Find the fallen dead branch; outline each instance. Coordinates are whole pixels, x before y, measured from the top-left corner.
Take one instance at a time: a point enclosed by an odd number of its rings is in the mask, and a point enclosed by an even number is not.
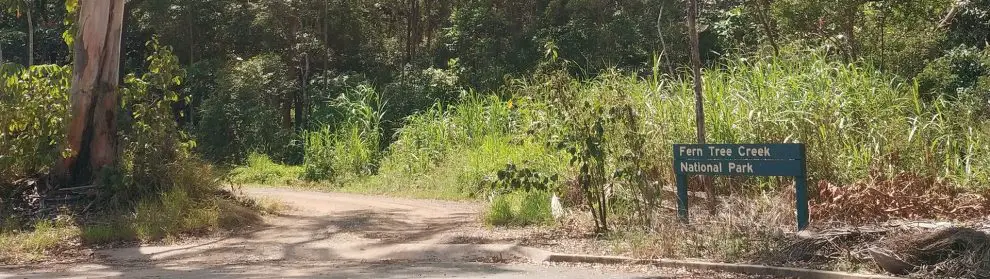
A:
[[[879,268],[892,274],[924,278],[974,278],[981,279],[990,278],[990,235],[978,229],[920,222],[914,223],[905,223],[901,222],[861,227],[835,229],[818,233],[801,232],[794,241],[780,250],[764,262],[779,265],[795,265],[809,267],[823,267],[835,262],[855,262],[869,264],[875,263]]]
[[[845,228],[841,229],[835,229],[819,233],[810,233],[798,235],[797,240],[790,245],[786,246],[769,261],[776,264],[793,263],[809,263],[813,265],[834,261],[838,259],[852,257],[860,260],[869,259],[864,248],[864,244],[877,241],[890,232],[890,229],[876,228]]]
[[[881,248],[874,250],[875,257],[882,259],[877,261],[883,269],[894,274],[922,276],[937,278],[990,278],[990,234],[970,228],[954,227],[934,231],[920,232],[890,239],[884,242]]]

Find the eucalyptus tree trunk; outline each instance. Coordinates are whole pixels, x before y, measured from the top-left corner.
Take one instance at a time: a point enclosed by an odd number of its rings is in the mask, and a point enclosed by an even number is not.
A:
[[[689,37],[691,52],[691,65],[693,76],[693,80],[695,100],[696,121],[697,131],[697,140],[700,145],[706,143],[706,133],[705,124],[704,105],[703,86],[701,72],[701,67],[699,37],[696,24],[696,18],[698,13],[697,0],[689,0],[689,4],[687,18]],[[709,210],[714,214],[717,204],[717,199],[715,194],[715,190],[710,181],[707,177],[702,175],[699,179],[707,193],[709,204]]]
[[[70,89],[71,107],[66,146],[70,151],[69,155],[58,164],[57,174],[63,184],[76,184],[89,182],[95,174],[105,167],[112,167],[117,158],[116,117],[117,111],[120,52],[124,5],[124,0],[101,0],[99,1],[80,1],[78,27],[74,47],[74,63],[72,83]]]
[[[697,0],[689,0],[689,7],[687,17],[687,21],[689,35],[691,58],[691,65],[693,76],[693,80],[695,100],[697,135],[698,143],[705,143],[706,139],[705,122],[703,103],[703,90],[701,76],[701,64],[700,55],[699,36],[696,25],[697,7]]]

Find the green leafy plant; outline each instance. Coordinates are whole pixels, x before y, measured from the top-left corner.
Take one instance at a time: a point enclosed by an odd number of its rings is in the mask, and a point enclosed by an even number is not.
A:
[[[559,178],[557,174],[548,175],[536,170],[524,167],[518,167],[514,164],[510,163],[496,173],[495,181],[489,181],[489,188],[495,193],[507,193],[518,190],[527,191],[546,191],[550,190],[553,184],[557,182]]]
[[[164,192],[175,186],[176,170],[193,167],[196,162],[190,152],[196,143],[177,127],[172,111],[172,106],[180,101],[180,95],[176,88],[181,85],[185,73],[180,66],[170,47],[161,45],[154,39],[146,44],[152,54],[146,59],[148,71],[140,75],[128,74],[120,91],[122,112],[117,120],[122,135],[121,142],[123,152],[117,169],[104,171],[100,184],[106,188],[104,192],[113,207],[122,208],[146,196]],[[183,185],[192,187],[208,185]]]
[[[928,100],[943,97],[953,99],[963,98],[967,95],[979,94],[985,98],[990,97],[990,87],[984,88],[978,88],[977,86],[981,80],[990,81],[990,50],[982,51],[974,47],[961,46],[950,50],[943,56],[928,64],[922,73],[918,75],[919,89]]]
[[[642,223],[648,226],[652,225],[653,212],[659,209],[661,201],[659,183],[652,181],[650,175],[656,173],[657,167],[650,158],[646,148],[648,135],[641,130],[641,118],[632,105],[627,103],[626,99],[622,97],[621,105],[613,106],[610,111],[612,122],[618,125],[612,125],[617,138],[612,144],[613,153],[619,155],[615,160],[612,177],[625,186],[636,191],[637,197],[631,199],[637,213]]]
[[[605,130],[606,120],[605,110],[601,104],[596,102],[585,101],[582,106],[574,107],[566,107],[563,111],[563,122],[568,132],[555,144],[557,148],[565,151],[571,155],[570,164],[578,168],[577,182],[584,193],[587,205],[595,220],[596,229],[601,232],[608,231],[608,194],[605,187],[607,183],[606,170],[607,150],[605,144]]]
[[[68,92],[71,76],[71,68],[52,65],[33,66],[25,69],[12,64],[0,65],[0,100],[5,114],[0,119],[0,170],[0,183],[9,182],[15,178],[47,173],[52,163],[66,150],[60,150],[59,146],[65,137],[64,127],[68,113]]]

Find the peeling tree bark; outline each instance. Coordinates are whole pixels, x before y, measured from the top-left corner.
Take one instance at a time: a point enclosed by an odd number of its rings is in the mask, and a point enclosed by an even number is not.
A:
[[[71,113],[66,145],[70,150],[70,154],[59,163],[57,171],[63,185],[86,183],[93,179],[95,173],[114,164],[117,158],[116,115],[117,111],[120,51],[124,5],[124,0],[102,0],[100,1],[80,1],[78,28],[74,46],[74,63],[72,84],[70,89],[71,101]]]

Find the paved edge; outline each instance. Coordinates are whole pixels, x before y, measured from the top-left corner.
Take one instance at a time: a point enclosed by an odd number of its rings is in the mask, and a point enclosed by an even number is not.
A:
[[[543,257],[531,258],[534,262],[559,262],[582,263],[615,264],[630,264],[653,265],[670,268],[680,268],[692,270],[702,270],[741,273],[745,274],[818,279],[893,279],[900,278],[882,275],[860,274],[841,272],[784,267],[744,264],[717,263],[697,261],[660,259],[650,260],[616,256],[600,256],[565,254],[558,254],[546,252]]]

